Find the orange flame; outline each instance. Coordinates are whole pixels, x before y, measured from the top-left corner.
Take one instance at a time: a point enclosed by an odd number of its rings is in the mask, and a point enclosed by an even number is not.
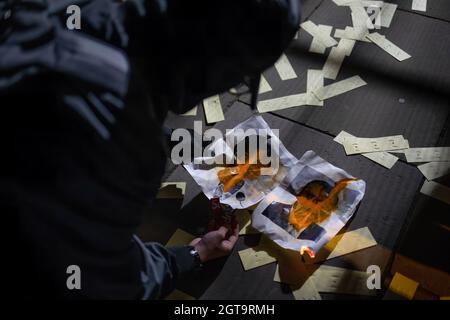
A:
[[[356,179],[342,179],[336,183],[334,187],[327,193],[323,184],[319,181],[310,182],[307,186],[306,185],[297,197],[297,200],[294,204],[289,214],[288,219],[289,223],[298,231],[299,231],[313,223],[317,224],[325,220],[330,216],[332,212],[336,210],[338,202],[338,194],[346,187],[348,183]]]
[[[224,185],[224,192],[228,192],[231,188],[239,183],[244,179],[251,180],[257,179],[261,174],[261,168],[270,166],[268,165],[264,165],[256,161],[252,161],[249,159],[243,164],[239,164],[235,166],[227,167],[221,170],[217,173],[220,183]]]
[[[306,252],[311,259],[315,258],[315,254],[310,248],[306,246],[302,246],[300,250],[300,254],[302,255]]]

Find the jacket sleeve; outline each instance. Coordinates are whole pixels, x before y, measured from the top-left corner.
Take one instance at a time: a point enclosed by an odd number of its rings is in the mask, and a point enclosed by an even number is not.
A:
[[[189,247],[185,246],[181,246],[165,248],[161,244],[152,242],[143,244],[135,235],[136,242],[141,246],[144,259],[144,269],[141,275],[144,288],[144,293],[142,299],[157,299],[162,298],[174,290],[177,279],[184,276],[189,273],[193,272],[196,266],[195,258],[189,252]]]

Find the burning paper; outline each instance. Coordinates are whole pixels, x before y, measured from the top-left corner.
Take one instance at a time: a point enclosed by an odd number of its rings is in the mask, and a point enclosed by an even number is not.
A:
[[[318,250],[337,234],[350,218],[364,195],[365,189],[365,182],[352,176],[322,159],[312,151],[308,151],[303,156],[287,174],[279,186],[266,196],[262,200],[253,213],[252,226],[259,231],[265,234],[283,248],[308,253],[312,258]]]
[[[247,208],[258,203],[268,193],[278,186],[290,168],[297,162],[296,158],[289,153],[279,140],[276,129],[272,131],[261,116],[253,116],[226,133],[225,137],[215,140],[207,149],[202,157],[195,158],[192,163],[184,166],[199,185],[206,196],[210,199],[219,197],[221,204],[226,204],[235,209]]]

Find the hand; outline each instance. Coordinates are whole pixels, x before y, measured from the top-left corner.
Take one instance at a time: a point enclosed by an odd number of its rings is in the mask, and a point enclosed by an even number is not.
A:
[[[202,262],[204,262],[228,255],[230,254],[238,238],[239,232],[239,227],[238,224],[232,234],[228,238],[227,235],[229,229],[223,226],[217,230],[209,232],[201,238],[196,238],[189,244],[196,249]]]

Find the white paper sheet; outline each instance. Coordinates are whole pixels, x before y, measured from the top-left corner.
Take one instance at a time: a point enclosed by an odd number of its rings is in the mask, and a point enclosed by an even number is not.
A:
[[[363,5],[364,7],[371,6],[381,6],[383,3],[383,1],[379,1],[361,0],[332,0],[336,5],[341,6],[359,5]]]
[[[382,49],[398,60],[401,61],[411,58],[411,56],[393,43],[375,31],[374,33],[371,33],[366,37]]]
[[[399,150],[404,149],[409,147],[406,140],[400,135],[393,136],[374,138],[346,138],[343,143],[347,155],[366,153],[386,151],[395,150]]]
[[[313,91],[317,98],[321,100],[329,99],[330,98],[347,92],[358,88],[367,84],[365,81],[358,76],[353,76],[355,77],[348,78],[344,80],[336,82]]]
[[[324,76],[322,70],[318,70],[308,69],[307,76],[307,85],[306,104],[308,105],[319,106],[323,106],[324,102],[320,100],[314,95],[312,91],[320,88],[323,87],[324,83]]]
[[[166,247],[181,246],[188,245],[190,242],[196,238],[197,237],[181,229],[177,229],[171,237],[166,244]]]
[[[243,266],[245,271],[247,271],[261,266],[275,262],[276,258],[268,254],[263,248],[256,247],[254,248],[249,248],[238,252]]]
[[[206,120],[208,124],[210,124],[222,121],[225,119],[220,101],[220,99],[218,95],[216,95],[211,97],[204,100],[203,103]]]
[[[366,10],[362,4],[357,4],[359,3],[355,2],[351,4],[350,3],[351,15],[354,29],[355,28],[366,28],[370,30],[375,28],[374,27],[374,26],[371,19],[370,19]]]
[[[272,89],[270,85],[267,81],[263,75],[261,75],[259,91],[259,95],[260,94],[272,91]]]
[[[282,81],[283,80],[287,80],[297,78],[295,71],[292,66],[287,57],[285,54],[282,54],[278,61],[275,63],[275,67]]]
[[[427,0],[412,0],[412,10],[426,12],[427,10]]]
[[[390,169],[396,164],[399,159],[399,158],[387,152],[373,152],[371,153],[367,153],[361,154],[365,157],[379,164],[388,169]]]
[[[393,18],[398,6],[397,4],[389,3],[384,2],[381,11],[381,25],[382,27],[389,28],[392,22]]]
[[[332,48],[323,68],[323,74],[325,78],[331,79],[335,80],[336,79],[342,64],[345,58],[346,54],[340,50],[336,47],[335,47],[333,48]]]
[[[405,155],[408,162],[433,162],[450,161],[450,147],[432,147],[428,148],[411,148],[405,151]]]
[[[303,93],[299,94],[293,95],[261,101],[258,102],[257,107],[258,111],[261,113],[276,111],[298,106],[302,106],[307,104],[307,93]]]
[[[186,112],[187,113],[182,114],[182,116],[195,116],[197,115],[197,111],[198,107],[197,106],[193,108]]]
[[[421,165],[419,165],[418,168],[426,178],[428,180],[433,180],[446,175],[450,174],[450,162],[431,162]]]
[[[351,231],[344,233],[335,247],[329,255],[328,254],[327,260],[344,255],[358,251],[364,249],[377,245],[377,243],[370,231],[368,227],[361,228]]]
[[[355,29],[351,27],[346,27],[344,30],[340,29],[336,29],[334,36],[337,38],[345,39],[349,39],[366,42],[372,42],[366,38],[367,33],[368,35],[368,30],[366,29]]]
[[[352,52],[355,45],[356,41],[351,39],[341,39],[338,44],[337,48],[345,53],[346,56],[350,56]]]
[[[309,51],[313,53],[315,53],[324,54],[326,50],[326,46],[318,37],[314,37],[311,44]],[[318,32],[325,35],[330,36],[333,28],[332,26],[324,25],[318,25]]]
[[[332,48],[323,68],[323,76],[326,78],[335,80],[336,79],[342,64],[346,56],[350,56],[351,53],[355,44],[355,40],[352,40],[343,38],[339,42],[338,46]]]
[[[310,20],[303,22],[300,26],[301,28],[318,40],[324,45],[327,47],[331,47],[337,44],[337,41],[328,34],[325,33],[327,32],[323,32],[311,21]]]
[[[399,159],[399,158],[387,152],[374,152],[370,153],[366,153],[361,155],[365,157],[387,168],[387,169],[391,169]],[[356,138],[356,137],[344,131],[341,131],[333,140],[342,145],[343,145],[345,139],[347,138],[351,139]]]
[[[300,288],[296,288],[295,286],[291,286],[292,293],[296,301],[297,300],[322,300],[322,299],[314,283],[313,278],[309,278]]]
[[[336,5],[341,6],[346,6],[352,3],[359,1],[360,0],[332,0]]]
[[[376,290],[369,289],[367,285],[367,281],[369,274],[365,272],[323,265],[316,270],[312,276],[316,289],[320,292],[328,293],[351,294],[372,296],[376,294]]]
[[[312,300],[316,297],[321,297],[316,292],[343,294],[362,295],[371,296],[377,294],[376,290],[372,290],[367,287],[367,280],[370,275],[365,272],[359,271],[324,265],[321,265],[307,280],[301,287],[295,290],[298,294],[298,299],[293,290],[294,297],[298,300]]]
[[[433,181],[425,181],[420,191],[422,193],[436,199],[446,203],[450,205],[450,188],[441,184],[437,183]]]
[[[289,169],[298,161],[284,146],[276,135],[260,115],[255,115],[241,123],[227,133],[225,137],[217,140],[211,145],[207,151],[214,151],[215,157],[205,157],[195,158],[193,162],[184,166],[189,173],[201,188],[204,194],[210,199],[218,196],[217,193],[220,193],[220,202],[228,205],[235,209],[244,209],[252,206],[259,202],[262,198],[280,183]],[[205,161],[213,162],[212,160],[225,157],[231,160],[236,159],[234,149],[226,141],[234,141],[237,143],[243,142],[250,134],[258,134],[261,129],[270,141],[270,145],[275,146],[271,158],[278,161],[278,170],[270,174],[262,174],[254,179],[245,179],[236,184],[229,191],[223,191],[223,186],[218,177],[218,172],[225,169],[225,164],[212,164],[206,165]]]
[[[252,226],[256,229],[265,234],[282,248],[298,251],[307,249],[311,252],[316,252],[332,238],[336,235],[352,215],[364,195],[365,189],[365,182],[354,178],[344,171],[332,165],[318,156],[312,151],[308,151],[302,157],[290,170],[279,186],[262,199],[253,213],[252,220]],[[336,183],[344,179],[355,179],[347,184],[338,194],[338,207],[320,222],[308,224],[305,228],[298,230],[292,225],[288,218],[292,207],[297,200],[296,194],[300,193],[307,186],[311,183],[319,183],[331,190]]]

